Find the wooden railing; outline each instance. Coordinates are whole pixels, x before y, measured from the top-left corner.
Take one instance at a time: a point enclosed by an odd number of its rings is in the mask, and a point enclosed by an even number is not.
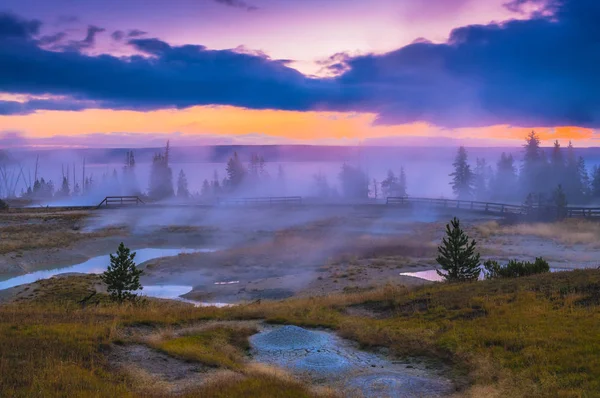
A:
[[[138,196],[107,196],[98,204],[97,208],[104,206],[108,207],[110,205],[117,205],[121,206],[126,205],[134,205],[145,204]]]
[[[493,214],[521,214],[525,215],[532,214],[552,214],[556,215],[560,213],[565,217],[590,217],[588,218],[600,217],[600,207],[582,207],[568,206],[560,211],[556,206],[530,206],[498,203],[449,199],[418,198],[408,197],[389,197],[385,200],[387,205],[418,205],[468,210]]]

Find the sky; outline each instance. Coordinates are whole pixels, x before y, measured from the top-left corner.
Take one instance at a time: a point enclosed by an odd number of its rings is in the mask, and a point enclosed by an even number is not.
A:
[[[545,142],[572,140],[578,146],[600,146],[600,75],[596,70],[600,60],[600,4],[593,0],[82,0],[3,0],[0,6],[0,146],[54,146],[99,147],[140,146],[169,138],[190,144],[228,144],[427,145],[518,146],[533,128]]]

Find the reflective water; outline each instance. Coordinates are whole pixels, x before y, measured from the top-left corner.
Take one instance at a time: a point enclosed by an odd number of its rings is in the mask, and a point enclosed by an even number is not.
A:
[[[410,272],[400,273],[401,276],[408,276],[423,279],[428,281],[437,282],[442,282],[443,278],[437,274],[436,269],[432,270],[423,271],[415,272]],[[573,269],[561,268],[551,268],[550,271],[553,272],[561,272],[570,271]],[[479,279],[482,280],[486,277],[484,275],[482,271]],[[589,268],[591,267],[578,267],[574,269],[582,269]]]
[[[100,274],[106,270],[110,262],[110,255],[105,255],[92,258],[82,263],[72,266],[47,270],[42,270],[19,276],[0,282],[0,290],[35,282],[39,280],[46,279],[60,274],[73,273]],[[142,294],[151,297],[170,299],[176,299],[189,302],[196,304],[204,304],[181,298],[181,295],[188,293],[192,290],[192,286],[164,285],[148,285],[142,290]],[[172,257],[180,254],[204,252],[214,252],[216,249],[165,249],[148,248],[144,249],[136,250],[135,260],[139,264],[154,259],[164,257]],[[216,306],[221,303],[215,303]]]

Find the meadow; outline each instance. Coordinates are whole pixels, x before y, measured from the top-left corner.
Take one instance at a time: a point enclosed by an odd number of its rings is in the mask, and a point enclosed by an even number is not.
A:
[[[99,294],[90,302],[81,302],[93,288],[95,276],[78,276],[46,280],[30,298],[0,307],[0,396],[165,396],[170,394],[169,386],[131,369],[115,369],[109,360],[112,347],[133,344],[143,344],[172,356],[195,362],[217,373],[208,381],[183,392],[184,396],[335,396],[335,392],[306,385],[280,371],[248,365],[247,338],[254,330],[249,321],[332,329],[343,337],[356,341],[365,349],[386,349],[390,357],[408,357],[446,368],[456,384],[457,396],[561,396],[566,397],[597,396],[600,386],[600,270],[576,270],[514,279],[486,281],[464,284],[436,284],[413,288],[390,286],[359,292],[237,306],[227,308],[197,307],[169,301],[149,300],[141,304],[115,305]]]

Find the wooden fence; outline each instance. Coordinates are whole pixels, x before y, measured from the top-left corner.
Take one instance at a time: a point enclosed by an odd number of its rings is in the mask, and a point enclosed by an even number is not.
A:
[[[559,215],[561,212],[563,217],[584,217],[591,218],[600,217],[600,207],[583,207],[567,206],[566,208],[560,209],[555,206],[530,206],[489,202],[472,201],[449,199],[417,198],[409,197],[389,197],[385,200],[387,205],[406,206],[424,206],[459,209],[491,214],[540,215]]]
[[[138,196],[107,196],[98,204],[97,208],[104,206],[108,207],[110,205],[116,205],[120,206],[129,205],[134,205],[145,204]]]

